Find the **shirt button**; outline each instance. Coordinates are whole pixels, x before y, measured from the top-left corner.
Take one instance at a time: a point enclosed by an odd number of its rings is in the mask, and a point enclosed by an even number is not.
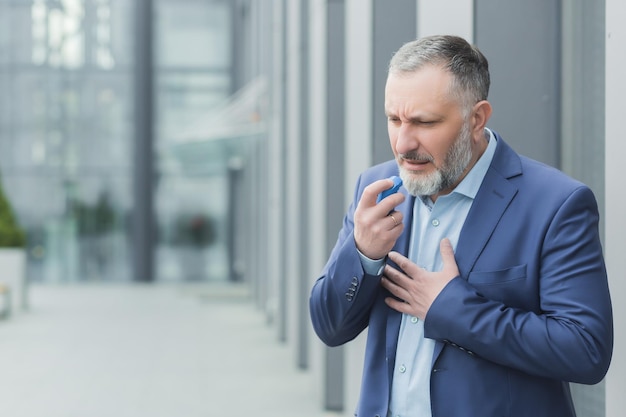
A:
[[[411,321],[412,323],[416,323],[418,322],[418,318],[416,317],[411,317]]]
[[[431,224],[435,227],[439,226],[440,222],[438,219],[433,219],[431,223]]]
[[[402,364],[399,368],[399,370],[402,374],[403,373],[406,371],[406,367],[403,365]]]

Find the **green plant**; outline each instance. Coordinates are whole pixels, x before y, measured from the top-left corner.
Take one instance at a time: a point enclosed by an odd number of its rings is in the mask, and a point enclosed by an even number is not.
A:
[[[212,218],[205,214],[199,213],[194,214],[183,214],[178,217],[174,225],[174,227],[172,243],[177,245],[197,247],[201,248],[210,246],[216,240],[216,229]]]
[[[24,247],[26,239],[25,234],[21,227],[19,225],[14,214],[11,206],[0,183],[0,247],[8,247],[17,248]]]

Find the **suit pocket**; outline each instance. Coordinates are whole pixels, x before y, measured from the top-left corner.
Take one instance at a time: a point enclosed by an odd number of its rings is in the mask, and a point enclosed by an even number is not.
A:
[[[536,293],[535,289],[529,287],[530,283],[527,277],[527,266],[526,264],[495,271],[476,271],[469,274],[468,281],[478,292],[482,296],[492,300],[501,302],[511,307],[528,308],[530,307],[529,303],[534,299]]]
[[[527,265],[525,264],[505,269],[493,271],[471,271],[468,277],[468,282],[475,285],[493,285],[513,283],[519,280],[525,280],[527,275]]]

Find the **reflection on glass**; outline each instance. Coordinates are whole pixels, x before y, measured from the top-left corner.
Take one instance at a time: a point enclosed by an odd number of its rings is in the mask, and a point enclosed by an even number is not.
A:
[[[128,232],[127,218],[131,208],[130,175],[132,142],[131,47],[132,2],[117,0],[94,0],[20,1],[0,0],[0,89],[4,92],[0,97],[0,165],[7,193],[27,232],[29,249],[29,278],[35,281],[130,280]]]
[[[168,281],[216,281],[228,279],[228,237],[226,221],[228,214],[228,180],[226,163],[229,153],[223,145],[212,146],[201,143],[205,138],[203,130],[199,130],[198,137],[191,138],[187,133],[207,119],[222,105],[231,92],[231,5],[229,1],[200,2],[187,0],[179,1],[160,0],[155,2],[155,59],[156,63],[155,92],[157,98],[156,121],[157,164],[159,175],[155,199],[159,236],[156,259],[157,280]]]

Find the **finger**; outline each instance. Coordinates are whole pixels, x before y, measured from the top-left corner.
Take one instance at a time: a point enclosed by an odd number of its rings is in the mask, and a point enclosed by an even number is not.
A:
[[[381,285],[391,293],[396,296],[399,296],[401,289],[389,276],[385,276],[381,278]]]
[[[385,179],[381,180],[378,180],[366,186],[361,197],[361,203],[371,207],[375,206],[377,202],[378,195],[385,190],[391,188],[393,185],[393,181],[390,179]]]
[[[453,270],[458,274],[458,267],[455,259],[454,252],[451,242],[448,238],[443,238],[440,243],[440,251],[442,258],[443,264],[443,268]]]
[[[408,275],[411,276],[415,275],[419,271],[419,266],[415,265],[410,259],[397,252],[393,251],[388,254],[390,260],[391,260],[403,271]]]
[[[387,215],[392,221],[391,225],[389,230],[391,230],[398,226],[402,224],[403,218],[403,216],[401,212],[393,211]]]
[[[377,205],[383,213],[388,213],[394,211],[396,207],[402,203],[406,199],[405,195],[400,192],[398,192],[386,197],[377,204]]]
[[[383,272],[385,278],[391,282],[395,285],[398,285],[400,280],[402,279],[404,274],[396,269],[389,265],[385,265]]]
[[[405,298],[407,289],[409,288],[411,284],[412,278],[404,273],[392,267],[393,266],[386,265],[383,274],[384,274],[383,279],[387,281],[382,283],[387,289],[387,285],[391,288],[395,288],[398,293],[393,293],[404,299]]]
[[[401,313],[407,314],[411,314],[410,308],[409,304],[403,301],[395,299],[391,297],[387,297],[386,299],[385,297],[385,303],[391,308]]]
[[[399,299],[403,300],[407,300],[408,296],[408,291],[396,282],[392,280],[390,276],[384,276],[381,280],[381,285],[393,295]]]

